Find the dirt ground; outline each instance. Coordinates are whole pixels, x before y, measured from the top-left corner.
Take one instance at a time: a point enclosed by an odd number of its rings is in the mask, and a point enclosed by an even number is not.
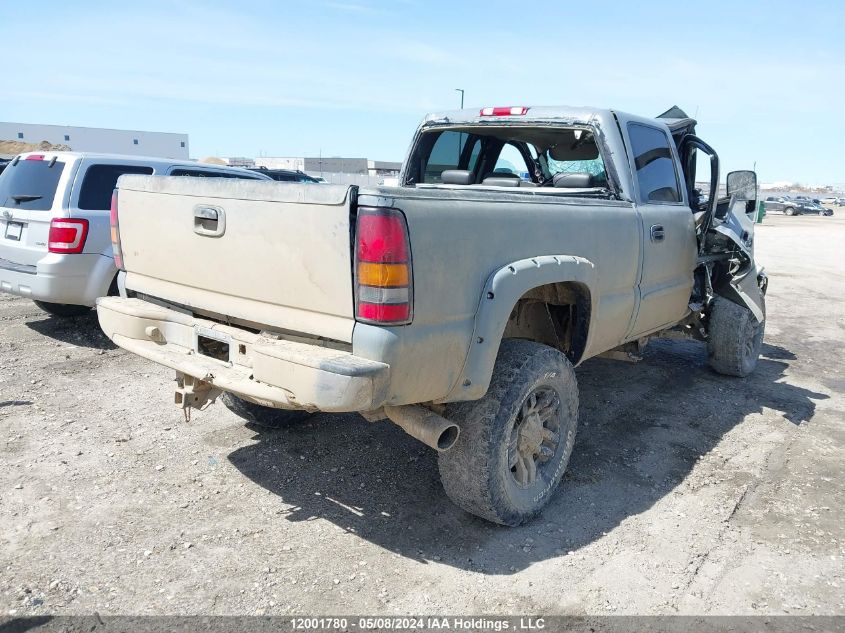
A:
[[[56,151],[71,151],[70,146],[61,144],[52,144],[46,141],[42,141],[39,143],[28,143],[20,141],[4,140],[0,140],[0,155],[7,155],[12,156],[20,153],[40,150],[45,151],[51,150]]]
[[[564,484],[541,518],[517,530],[494,526],[457,510],[441,492],[434,453],[387,422],[371,424],[354,415],[318,415],[305,424],[277,432],[250,428],[219,403],[185,423],[174,405],[171,372],[116,348],[98,331],[95,315],[64,322],[48,317],[29,301],[0,294],[0,613],[5,614],[336,614],[537,614],[845,614],[845,429],[845,310],[845,209],[832,218],[771,216],[758,228],[757,250],[770,275],[766,340],[756,374],[745,380],[716,376],[708,368],[701,344],[668,340],[651,345],[640,364],[590,359],[578,369],[583,410],[574,453]]]

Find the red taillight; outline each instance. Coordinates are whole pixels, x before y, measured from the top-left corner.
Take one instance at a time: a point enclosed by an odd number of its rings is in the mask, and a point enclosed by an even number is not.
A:
[[[119,231],[118,214],[118,191],[116,188],[112,194],[110,210],[110,232],[113,251],[113,256],[116,267],[122,271],[124,268]]]
[[[412,319],[412,282],[410,249],[407,225],[404,215],[398,209],[359,207],[357,216],[355,262],[356,317],[359,321],[397,325],[410,323]]]
[[[34,154],[26,156],[24,160],[44,160],[44,155],[38,154]]]
[[[365,262],[388,263],[400,263],[408,261],[408,252],[406,240],[406,229],[404,219],[401,215],[377,215],[366,212],[363,216],[359,215],[357,236],[357,255],[360,261]]]
[[[525,115],[530,108],[522,106],[514,106],[512,107],[488,107],[481,109],[480,116],[518,116]]]
[[[407,321],[410,316],[410,307],[408,303],[398,304],[376,304],[365,302],[359,302],[358,315],[359,319],[375,322],[388,322]]]
[[[48,249],[50,253],[71,254],[77,254],[82,252],[84,248],[88,232],[89,224],[87,219],[56,218],[51,221],[48,239]]]

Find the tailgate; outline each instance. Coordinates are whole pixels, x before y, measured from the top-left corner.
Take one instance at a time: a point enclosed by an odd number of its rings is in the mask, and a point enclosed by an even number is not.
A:
[[[354,320],[349,218],[352,188],[345,186],[294,184],[244,180],[137,176],[123,176],[119,182],[119,226],[128,289],[198,309],[259,324],[351,343]]]

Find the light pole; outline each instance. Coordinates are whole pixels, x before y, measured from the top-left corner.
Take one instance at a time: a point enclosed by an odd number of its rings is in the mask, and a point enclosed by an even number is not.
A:
[[[461,93],[461,109],[465,108],[464,107],[464,96],[465,90],[463,89],[456,88],[455,90]]]

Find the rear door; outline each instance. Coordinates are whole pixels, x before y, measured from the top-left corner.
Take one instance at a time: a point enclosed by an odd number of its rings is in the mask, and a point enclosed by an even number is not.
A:
[[[764,208],[766,213],[777,213],[781,210],[780,205],[777,199],[772,197],[768,197],[764,202]]]
[[[11,162],[0,176],[0,259],[20,265],[33,266],[47,254],[49,228],[52,218],[63,215],[62,210],[73,174],[76,158],[47,153],[26,155]]]
[[[629,337],[647,333],[678,321],[686,314],[691,293],[697,250],[693,212],[687,204],[674,143],[666,130],[648,121],[620,115],[620,123],[628,150],[641,227],[643,250],[639,288],[639,306],[635,320],[629,332]]]
[[[148,164],[136,163],[130,160],[95,158],[83,158],[73,185],[73,189],[70,199],[69,217],[85,218],[90,222],[84,252],[90,254],[98,254],[111,257],[112,253],[109,224],[109,212],[112,194],[120,177],[125,174],[150,175],[154,173],[154,167]]]

